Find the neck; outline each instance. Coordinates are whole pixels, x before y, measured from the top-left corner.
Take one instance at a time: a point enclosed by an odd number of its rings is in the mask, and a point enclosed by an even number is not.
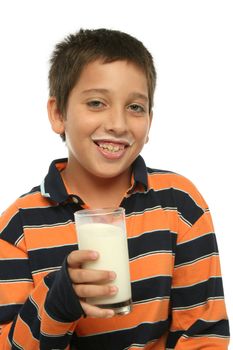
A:
[[[113,178],[103,178],[97,177],[81,168],[73,164],[68,161],[67,167],[63,172],[63,177],[68,188],[71,193],[79,196],[86,204],[92,208],[114,207],[118,207],[123,199],[124,195],[129,188],[131,183],[131,175],[132,171],[131,168],[128,169],[123,173]]]

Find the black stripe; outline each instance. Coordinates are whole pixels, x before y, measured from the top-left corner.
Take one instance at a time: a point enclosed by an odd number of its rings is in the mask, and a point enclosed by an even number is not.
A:
[[[229,337],[230,334],[229,329],[229,325],[227,320],[221,320],[217,322],[209,322],[201,320],[197,320],[187,331],[183,330],[173,332],[169,332],[166,345],[166,348],[174,348],[177,343],[179,339],[182,335],[192,336],[196,336],[216,334],[220,336],[227,337]]]
[[[0,319],[0,324],[2,324],[10,322],[14,319],[15,315],[18,314],[18,313],[22,306],[21,304],[15,304],[11,305],[1,306]]]
[[[40,333],[40,321],[38,317],[38,312],[36,307],[33,302],[32,303],[30,299],[28,299],[26,303],[24,305],[20,313],[20,316],[22,319],[28,326],[34,338],[38,339],[38,337]]]
[[[12,217],[10,221],[7,225],[3,230],[0,235],[1,239],[6,241],[12,244],[16,244],[14,243],[22,236],[23,232],[23,231],[20,214],[19,212]]]
[[[179,339],[184,333],[186,331],[181,330],[180,331],[170,332],[169,333],[167,339],[166,348],[172,349],[176,347],[175,346]]]
[[[63,336],[56,335],[56,337],[49,337],[42,334],[40,336],[40,350],[62,349],[66,349],[68,344],[70,343],[71,337],[72,336],[71,334],[67,334]]]
[[[69,246],[64,246],[46,249],[41,249],[29,252],[29,256],[31,265],[32,272],[39,270],[48,268],[61,266],[64,260],[70,252],[71,252],[77,248],[77,245],[67,245]]]
[[[136,281],[132,283],[132,298],[133,302],[139,302],[148,299],[161,298],[169,296],[171,291],[171,277],[165,276],[162,276],[158,277],[154,277],[139,281]]]
[[[58,206],[51,206],[53,207],[38,208],[34,208],[24,209],[23,212],[23,225],[24,227],[33,226],[49,225],[60,224],[66,223],[67,221],[72,220],[73,222],[73,215],[71,215],[69,211],[68,212],[64,206],[56,207]]]
[[[124,200],[123,204],[126,209],[126,215],[129,215],[134,212],[142,212],[148,210],[149,208],[160,207],[163,209],[169,207],[174,209],[178,208],[178,211],[183,218],[192,224],[194,224],[201,216],[204,212],[204,210],[198,206],[190,196],[186,193],[180,190],[170,188],[157,191],[155,191],[152,189],[146,193],[136,193],[128,198]]]
[[[175,252],[176,242],[177,235],[167,230],[163,230],[165,231],[158,231],[146,232],[143,234],[137,237],[135,237],[128,239],[129,254],[129,258],[131,259],[142,254],[146,254],[150,252],[164,250],[168,251]]]
[[[204,211],[202,208],[200,208],[190,196],[190,195],[180,190],[174,190],[175,202],[176,200],[178,211],[183,218],[192,224],[193,224],[203,215]]]
[[[77,337],[76,333],[74,335],[72,343],[73,346],[77,345],[77,349],[81,349],[96,350],[98,346],[98,348],[102,350],[117,350],[126,348],[132,344],[145,344],[149,341],[159,339],[169,327],[170,321],[166,320],[151,324],[147,323],[140,324],[136,327],[131,329],[127,329],[105,334],[94,335],[89,337]]]
[[[215,253],[218,253],[218,251],[215,234],[213,232],[212,234],[208,234],[200,237],[196,239],[189,241],[189,242],[178,245],[176,249],[176,256],[175,265],[177,265],[185,263],[195,261],[193,260],[198,259],[201,257]]]
[[[199,320],[193,324],[188,330],[187,333],[186,331],[187,336],[209,335],[216,334],[220,336],[227,337],[230,335],[228,321],[226,320],[221,320],[217,322],[212,322],[200,320]]]
[[[30,272],[28,260],[20,259],[16,259],[12,260],[0,260],[0,280],[24,279],[27,279],[32,280],[31,272]]]
[[[206,302],[208,298],[223,297],[223,293],[222,278],[211,278],[208,280],[200,283],[189,287],[183,288],[177,288],[173,289],[172,294],[172,308],[182,307],[186,307],[201,303]]]

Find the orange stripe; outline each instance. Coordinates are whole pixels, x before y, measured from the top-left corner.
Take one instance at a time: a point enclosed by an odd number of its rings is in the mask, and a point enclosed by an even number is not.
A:
[[[0,349],[9,350],[13,349],[12,348],[8,341],[8,335],[13,322],[3,325],[0,326]]]
[[[175,232],[177,231],[177,211],[165,211],[161,209],[156,210],[148,211],[142,214],[131,216],[126,218],[127,231],[128,237],[133,237],[138,235],[144,232],[156,230],[160,230],[169,229]]]
[[[9,243],[6,241],[0,239],[1,245],[1,258],[4,259],[4,258],[11,259],[18,259],[27,258],[27,256],[24,252],[13,245]]]
[[[47,274],[57,270],[57,269],[52,270],[52,269],[51,270],[35,273],[33,275],[33,280],[36,287]]]
[[[10,283],[2,283],[1,286],[1,304],[23,303],[24,303],[28,296],[31,292],[33,288],[33,283],[29,282],[21,282],[15,283],[17,282],[14,282]]]
[[[19,198],[16,202],[17,206],[20,208],[24,209],[30,208],[43,207],[52,206],[50,201],[48,201],[48,199],[42,196],[40,192],[35,192],[37,193],[32,193],[25,196],[26,197]]]
[[[153,254],[139,258],[130,262],[130,267],[131,279],[132,281],[140,279],[152,277],[158,275],[167,275],[171,276],[172,274],[172,269],[174,258],[171,254],[167,253],[163,253],[161,254]]]
[[[163,336],[158,339],[150,341],[143,347],[144,350],[165,350],[166,342],[167,338],[167,334],[164,334]],[[142,348],[141,346],[132,346],[127,349],[131,350],[141,350]]]
[[[15,203],[13,204],[5,211],[1,214],[0,219],[0,230],[2,230],[9,222],[17,213],[18,212],[18,208],[16,207]]]
[[[204,305],[198,306],[188,310],[173,310],[173,322],[172,329],[175,330],[183,329],[187,329],[191,326],[194,321],[200,318],[204,319],[208,321],[215,320],[227,319],[225,304],[223,300],[210,300]]]
[[[47,227],[39,228],[25,228],[25,237],[27,244],[28,250],[35,249],[39,248],[39,249],[47,247],[59,246],[73,244],[77,243],[77,238],[74,223],[70,223],[64,226]]]
[[[185,338],[181,337],[176,346],[179,350],[190,350],[203,349],[207,350],[220,349],[228,349],[229,339],[225,339],[216,337],[201,337]]]
[[[29,327],[20,319],[22,318],[18,318],[17,322],[17,326],[15,327],[14,336],[14,341],[19,345],[25,350],[38,349],[39,345],[39,341],[34,338],[33,337]]]
[[[212,256],[207,258],[206,258],[196,262],[190,265],[180,266],[182,267],[175,268],[173,279],[173,287],[180,287],[190,285],[201,282],[210,278],[210,276],[220,276],[221,274],[219,261],[219,257],[217,256]]]
[[[55,336],[58,335],[65,334],[69,331],[71,331],[73,332],[76,326],[76,323],[74,322],[69,322],[71,323],[66,322],[66,323],[59,322],[55,320],[48,315],[45,310],[43,310],[42,315],[41,331],[46,334]]]
[[[208,207],[205,201],[193,183],[182,175],[174,174],[155,174],[153,175],[149,175],[149,187],[151,187],[155,189],[155,190],[159,190],[169,188],[174,188],[186,192],[194,199],[197,204],[203,208],[207,208]]]
[[[186,233],[188,225],[180,221],[180,225],[178,238],[177,243],[185,242],[186,241],[197,238],[201,236],[206,233],[213,232],[214,232],[214,228],[212,222],[211,216],[209,212],[206,212],[205,214],[201,216],[198,220],[192,227],[193,228],[189,230],[188,234],[184,235],[184,233]]]
[[[141,323],[150,322],[157,322],[167,318],[168,316],[169,300],[157,300],[142,304],[133,305],[133,310],[130,314],[123,316],[115,316],[109,319],[97,319],[88,317],[84,319],[80,319],[77,324],[77,331],[80,336],[84,336],[92,334],[100,333],[104,333],[110,331],[116,331],[120,329],[135,327]]]

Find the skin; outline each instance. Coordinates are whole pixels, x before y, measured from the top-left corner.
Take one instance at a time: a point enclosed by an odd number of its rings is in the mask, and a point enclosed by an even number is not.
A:
[[[68,150],[68,161],[67,166],[63,173],[63,177],[70,191],[80,196],[92,208],[119,206],[124,195],[130,186],[131,174],[131,165],[141,151],[148,138],[152,117],[149,113],[149,109],[147,81],[144,72],[131,62],[123,61],[117,61],[106,64],[98,60],[91,63],[86,66],[74,88],[70,93],[65,116],[61,115],[54,97],[50,97],[47,105],[49,118],[53,131],[59,134],[65,133]],[[71,253],[67,258],[69,275],[76,293],[87,316],[92,317],[112,317],[114,314],[113,310],[100,309],[85,302],[85,298],[90,297],[107,296],[117,294],[117,288],[106,283],[114,280],[116,276],[114,272],[82,269],[82,264],[87,261],[98,259],[98,252],[79,250]],[[111,152],[107,149],[100,146],[100,142],[117,147],[118,152]]]

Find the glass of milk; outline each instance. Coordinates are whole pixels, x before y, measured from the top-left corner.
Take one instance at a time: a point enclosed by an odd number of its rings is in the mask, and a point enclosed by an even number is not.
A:
[[[118,291],[116,295],[108,297],[93,297],[87,298],[87,302],[93,305],[104,308],[110,308],[114,310],[116,314],[124,315],[129,313],[132,307],[131,294],[131,288],[129,266],[129,260],[126,229],[125,220],[125,212],[124,208],[108,208],[104,209],[89,209],[77,211],[75,214],[75,220],[79,249],[82,250],[94,250],[99,252],[99,257],[96,261],[84,263],[82,268],[91,269],[115,271],[117,278],[112,282],[107,283],[109,284],[113,284],[118,287]]]

